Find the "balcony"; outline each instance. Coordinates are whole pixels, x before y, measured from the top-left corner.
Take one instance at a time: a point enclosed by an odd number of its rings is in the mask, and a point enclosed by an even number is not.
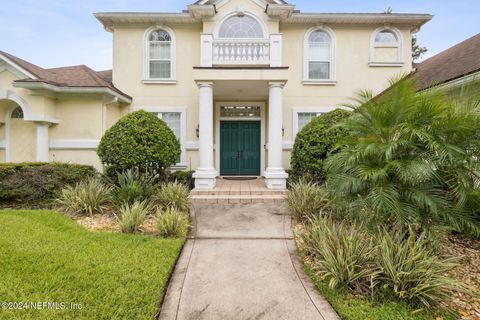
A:
[[[262,66],[281,67],[282,45],[282,35],[278,34],[272,34],[269,39],[214,39],[211,34],[201,34],[201,67],[226,66]]]
[[[270,40],[261,40],[255,39],[251,40],[225,39],[213,41],[213,53],[212,61],[213,65],[270,65]]]

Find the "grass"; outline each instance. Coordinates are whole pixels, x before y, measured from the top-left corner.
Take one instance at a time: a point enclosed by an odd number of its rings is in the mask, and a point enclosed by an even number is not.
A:
[[[81,305],[81,309],[75,310],[60,309],[24,310],[3,310],[0,306],[0,319],[153,319],[158,310],[165,286],[184,241],[183,239],[161,239],[147,236],[91,232],[84,229],[66,216],[50,211],[14,210],[2,210],[0,214],[0,302],[53,302],[76,303]]]
[[[327,284],[323,282],[320,278],[308,265],[304,265],[304,270],[310,277],[319,291],[323,295],[336,311],[343,320],[432,320],[439,319],[452,320],[457,318],[453,315],[438,317],[424,311],[416,312],[405,303],[399,303],[392,301],[373,301],[365,297],[357,296],[346,290],[338,290],[329,288]]]

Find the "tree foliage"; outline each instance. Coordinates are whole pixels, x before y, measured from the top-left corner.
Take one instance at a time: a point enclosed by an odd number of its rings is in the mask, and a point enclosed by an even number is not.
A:
[[[349,110],[336,109],[336,110],[326,113],[316,117],[301,130],[296,136],[291,158],[291,174],[300,177],[304,177],[319,183],[324,182],[326,173],[324,167],[324,162],[327,157],[336,151],[338,147],[337,142],[343,138],[348,133],[343,128],[334,126],[339,122],[352,114]]]
[[[119,120],[116,124],[106,131],[100,142],[97,152],[102,162],[107,168],[110,173],[120,172],[133,168],[144,171],[149,171],[157,173],[163,176],[167,168],[173,165],[178,161],[181,151],[179,142],[170,128],[161,120],[156,116],[150,113],[141,110],[129,114]]]
[[[428,50],[426,47],[423,47],[418,44],[418,40],[415,34],[412,37],[412,58],[414,62],[415,62],[421,59],[423,56]]]
[[[480,236],[480,227],[475,218],[479,208],[480,164],[478,156],[480,150],[479,139],[480,120],[478,103],[457,103],[439,90],[422,93],[416,93],[414,79],[404,78],[392,83],[391,89],[375,99],[370,92],[362,92],[351,107],[355,111],[354,116],[346,119],[341,125],[350,132],[341,151],[328,159],[326,164],[329,174],[327,186],[335,204],[345,212],[379,223],[416,225],[422,228],[437,224],[447,225],[457,230]]]

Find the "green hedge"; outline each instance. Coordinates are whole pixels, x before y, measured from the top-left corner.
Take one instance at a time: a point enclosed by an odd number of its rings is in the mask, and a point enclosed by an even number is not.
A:
[[[7,163],[5,164],[0,164],[0,206],[5,207],[11,206],[22,207],[26,207],[49,206],[64,186],[75,184],[85,178],[98,174],[94,167],[85,165],[58,163]]]
[[[176,172],[171,172],[168,178],[168,181],[181,183],[192,189],[195,187],[195,181],[193,177],[193,175],[194,171],[174,171]]]
[[[332,111],[315,118],[308,124],[297,134],[291,156],[291,175],[290,182],[298,181],[299,176],[315,182],[322,183],[326,177],[326,173],[324,167],[324,160],[337,149],[337,142],[348,133],[342,128],[335,127],[336,124],[350,116],[352,112],[340,109]]]

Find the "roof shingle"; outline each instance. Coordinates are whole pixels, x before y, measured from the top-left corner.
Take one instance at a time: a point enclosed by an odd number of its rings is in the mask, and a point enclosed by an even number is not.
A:
[[[476,72],[480,70],[480,33],[436,55],[417,65],[417,69],[414,75],[416,77],[418,90],[423,90],[433,86],[448,82]]]
[[[16,80],[19,82],[41,82],[60,87],[90,87],[109,88],[125,96],[130,98],[128,95],[122,92],[113,85],[112,80],[112,70],[106,70],[97,72],[85,65],[72,66],[55,68],[45,69],[12,55],[2,51],[0,51],[0,55],[4,56],[11,61],[35,76],[38,79],[30,78]]]

